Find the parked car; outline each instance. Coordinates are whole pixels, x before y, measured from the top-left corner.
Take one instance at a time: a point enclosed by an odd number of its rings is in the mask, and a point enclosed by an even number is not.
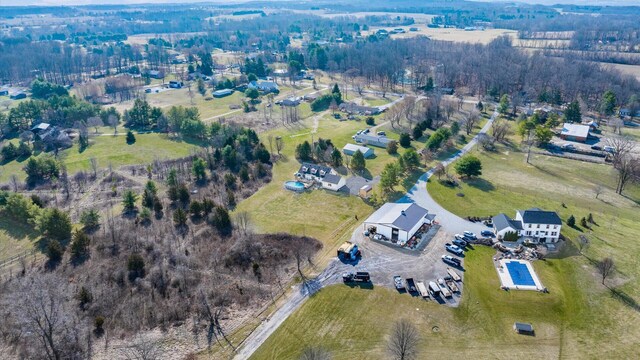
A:
[[[341,115],[338,113],[336,113],[333,115],[335,119],[341,119]]]
[[[575,145],[568,143],[566,143],[562,145],[561,148],[565,150],[571,150],[575,149]]]
[[[601,151],[602,149],[603,148],[597,145],[592,145],[594,146],[589,147],[593,150]]]
[[[386,136],[386,132],[384,131],[378,131],[377,134],[379,136]]]
[[[461,248],[463,248],[467,246],[467,242],[463,240],[455,238],[452,242],[452,243],[460,247]]]
[[[492,231],[488,230],[484,230],[480,232],[483,237],[491,237],[491,238],[495,236],[495,235]]]
[[[448,255],[442,255],[442,261],[446,263],[453,266],[460,267],[461,265],[461,261],[458,259],[452,256]]]
[[[615,148],[611,146],[606,146],[602,149],[605,151],[611,153],[615,153]]]
[[[446,250],[450,252],[459,256],[461,256],[465,253],[464,252],[459,246],[448,243],[446,243],[445,246]]]
[[[370,129],[368,128],[364,130],[363,129],[363,134],[367,134],[370,133]]]
[[[405,289],[404,283],[402,278],[399,276],[395,276],[393,277],[395,288],[399,291],[401,291]]]
[[[464,240],[464,236],[460,234],[456,234],[455,233],[454,238],[460,240]]]
[[[477,239],[476,234],[472,232],[468,231],[464,231],[463,233],[463,237],[467,239],[471,239],[473,240]]]

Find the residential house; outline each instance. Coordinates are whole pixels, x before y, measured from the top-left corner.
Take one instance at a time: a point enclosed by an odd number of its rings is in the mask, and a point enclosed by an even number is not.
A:
[[[164,79],[165,75],[164,72],[157,70],[149,70],[147,73],[147,74],[150,78],[157,79]]]
[[[619,116],[622,117],[626,117],[624,116],[631,117],[640,117],[640,110],[635,111],[635,113],[634,114],[633,110],[627,108],[623,108],[619,110]]]
[[[298,177],[303,178],[304,180],[321,182],[324,177],[329,174],[336,174],[332,168],[326,166],[308,163],[304,162],[301,166],[298,171],[295,175]]]
[[[292,97],[291,97],[278,102],[277,101],[277,105],[279,102],[279,105],[289,107],[294,107],[299,105],[300,103],[300,98]]]
[[[38,135],[39,138],[45,146],[47,150],[53,150],[61,148],[66,148],[71,147],[73,143],[72,139],[67,132],[62,130],[55,126],[49,126],[45,131],[41,131]]]
[[[31,129],[31,131],[35,134],[36,134],[47,131],[50,127],[50,125],[51,124],[42,122],[38,124],[33,126]]]
[[[354,140],[359,143],[366,145],[379,147],[386,148],[388,144],[393,140],[388,138],[384,136],[379,136],[364,134],[354,135]]]
[[[27,97],[26,93],[22,92],[17,92],[10,95],[10,97],[11,100],[16,100],[23,99],[27,98]]]
[[[370,115],[377,115],[382,111],[377,107],[371,107],[359,105],[355,103],[351,102],[345,102],[339,105],[339,109],[344,112],[349,114]]]
[[[556,212],[550,211],[545,211],[538,208],[533,208],[526,210],[517,210],[515,219],[510,219],[504,214],[499,214],[493,217],[493,225],[494,231],[499,240],[503,238],[507,232],[515,232],[518,236],[535,239],[540,243],[554,243],[559,240],[562,222]]]
[[[599,124],[595,121],[591,120],[593,121],[590,121],[586,124],[589,128],[591,132],[595,132],[599,130]]]
[[[347,143],[343,148],[343,153],[346,155],[352,156],[358,151],[359,151],[363,154],[365,158],[369,158],[374,156],[374,150],[370,148],[363,146]]]
[[[346,183],[346,179],[343,177],[339,175],[331,173],[329,173],[324,176],[321,180],[321,184],[322,188],[334,191],[339,191]]]
[[[429,225],[433,222],[435,215],[429,214],[427,210],[414,203],[386,203],[364,221],[364,230],[373,233],[381,234],[393,242],[397,242],[402,245],[411,239],[425,224]]]
[[[562,139],[570,141],[582,142],[586,142],[589,135],[590,127],[586,125],[568,123],[564,123],[560,135]]]
[[[248,84],[248,88],[254,88],[260,91],[267,93],[279,93],[279,88],[277,84],[275,82],[271,81],[253,81]]]

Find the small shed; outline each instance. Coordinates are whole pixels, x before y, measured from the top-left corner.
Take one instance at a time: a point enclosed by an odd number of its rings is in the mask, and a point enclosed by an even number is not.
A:
[[[360,151],[366,159],[374,156],[374,149],[363,146],[347,143],[343,148],[343,153],[346,155],[352,156],[356,153],[354,152]]]
[[[528,323],[524,323],[516,322],[514,324],[514,330],[519,334],[525,335],[529,335],[533,336],[535,333],[532,325]]]
[[[368,199],[370,196],[372,192],[372,188],[373,189],[371,185],[368,184],[363,186],[359,189],[359,196],[364,199]]]

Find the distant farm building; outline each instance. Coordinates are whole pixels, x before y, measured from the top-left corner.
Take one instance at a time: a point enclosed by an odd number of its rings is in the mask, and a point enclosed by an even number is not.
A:
[[[386,148],[389,143],[394,140],[388,138],[384,136],[378,136],[363,134],[359,134],[354,137],[355,141],[364,145],[374,146],[384,148]]]
[[[352,144],[346,144],[343,148],[343,153],[346,155],[352,156],[354,155],[356,151],[360,151],[364,156],[365,158],[369,158],[374,156],[374,150],[370,148],[363,146]]]
[[[223,89],[221,90],[214,91],[212,94],[214,98],[220,98],[228,96],[232,94],[233,94],[234,90],[232,89]]]

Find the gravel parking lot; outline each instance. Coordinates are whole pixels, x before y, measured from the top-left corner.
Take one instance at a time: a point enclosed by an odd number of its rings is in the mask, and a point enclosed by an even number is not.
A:
[[[430,241],[423,251],[402,249],[391,245],[387,245],[372,241],[362,235],[359,231],[355,232],[352,241],[357,244],[362,253],[362,259],[352,263],[345,263],[341,261],[334,261],[325,272],[331,274],[329,282],[334,283],[342,282],[341,275],[346,272],[366,271],[370,273],[373,286],[383,286],[394,289],[393,276],[398,275],[404,279],[413,278],[416,282],[423,281],[427,287],[429,281],[434,281],[448,275],[447,270],[448,265],[442,261],[441,256],[445,254],[452,255],[445,250],[444,244],[452,240],[454,236],[440,229]],[[461,293],[455,293],[452,298],[446,299],[442,297],[434,300],[450,306],[457,306],[459,302]],[[455,270],[462,277],[464,271],[460,269]],[[462,292],[462,282],[456,283]]]

